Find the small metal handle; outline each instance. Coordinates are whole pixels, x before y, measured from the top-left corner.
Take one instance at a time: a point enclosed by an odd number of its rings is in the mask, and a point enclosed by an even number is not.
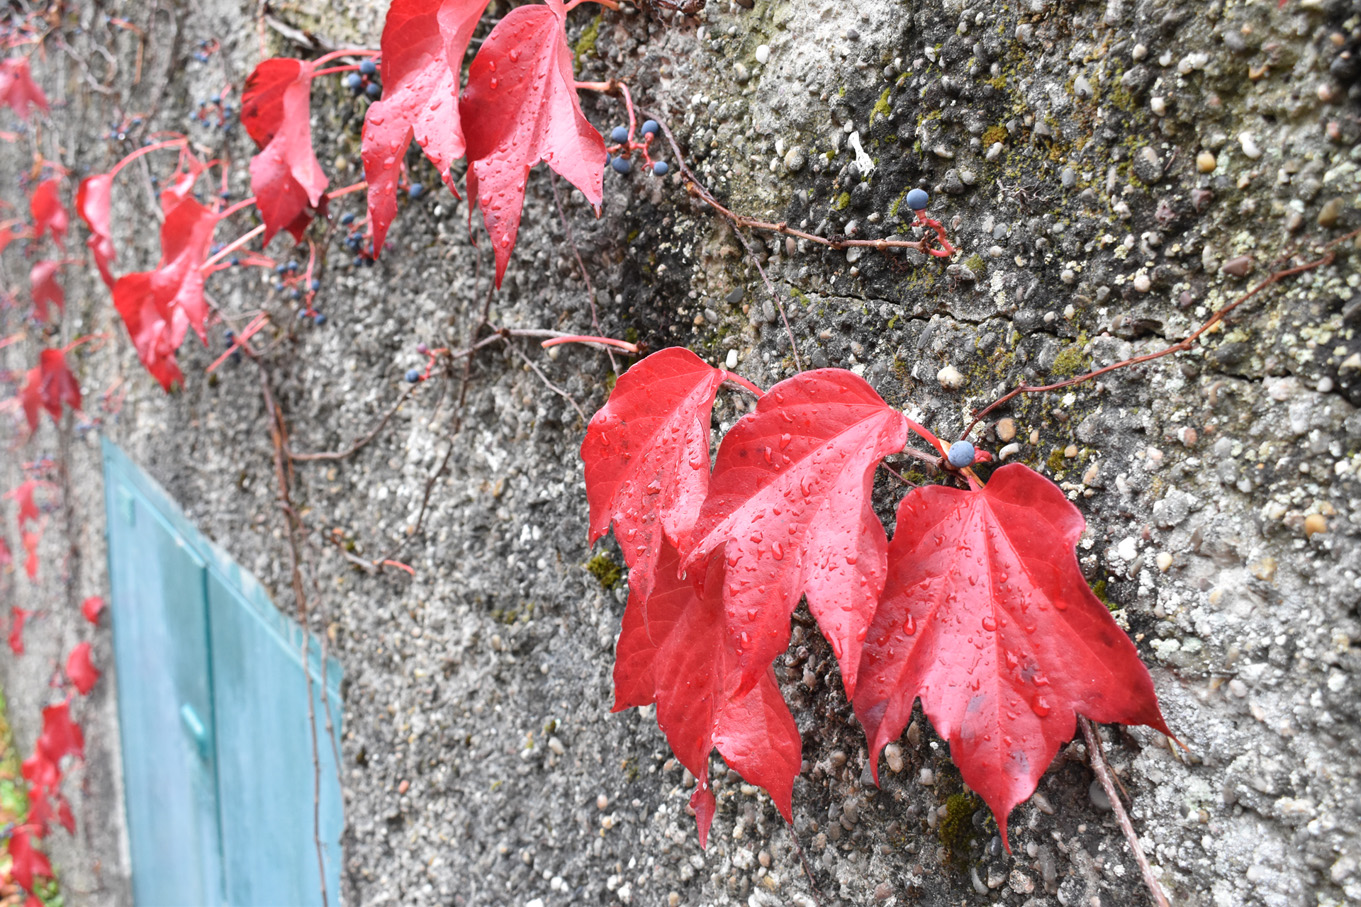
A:
[[[191,704],[186,703],[181,706],[180,715],[185,728],[195,743],[200,759],[207,761],[209,757],[209,742],[207,729]]]

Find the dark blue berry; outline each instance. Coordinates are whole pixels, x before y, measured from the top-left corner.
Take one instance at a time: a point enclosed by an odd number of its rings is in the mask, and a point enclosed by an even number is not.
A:
[[[295,272],[299,270],[300,266],[299,262],[295,260],[290,260],[286,265],[288,272]]]
[[[325,324],[327,319],[325,313],[317,313],[313,319],[314,325],[321,326]]]
[[[612,131],[611,136],[611,140],[616,143],[622,143],[626,141],[628,137],[628,131],[626,126],[616,126]]]
[[[308,313],[306,307],[302,307],[297,310],[297,316],[300,320],[306,318]]]
[[[660,129],[659,124],[654,120],[648,119],[650,120],[645,121],[641,128],[641,132],[645,135],[654,135],[659,133]]]
[[[369,98],[377,100],[383,92],[381,86],[375,82],[369,82],[365,88],[365,92]]]
[[[947,457],[950,465],[961,469],[972,465],[976,455],[974,445],[967,441],[961,440],[953,443],[950,448]]]
[[[351,225],[355,219],[355,216],[353,212],[348,212],[341,217],[341,225]]]
[[[652,168],[654,175],[663,176],[669,172],[669,165],[665,162],[659,161],[654,163]]]
[[[630,160],[621,156],[612,159],[610,163],[612,168],[617,172],[621,174],[628,174],[631,170],[631,165]]]
[[[279,263],[275,269],[276,273],[281,275],[287,272],[287,265],[284,263]]]
[[[366,76],[373,76],[377,71],[377,64],[371,59],[366,59],[360,63],[360,72]]]
[[[412,199],[417,199],[421,197],[424,191],[423,183],[415,182],[409,186],[408,193],[408,197]]]
[[[352,72],[347,75],[344,81],[345,87],[356,93],[362,89],[363,83],[362,77],[357,73]]]
[[[295,301],[301,299],[302,293],[296,287],[290,291],[289,298]]]
[[[929,203],[929,196],[927,192],[919,188],[914,188],[908,192],[905,200],[910,209],[917,211],[925,210]]]
[[[421,378],[421,374],[420,370],[416,368],[412,368],[407,371],[405,377],[406,381],[413,384],[418,382]]]
[[[221,94],[214,94],[210,99],[210,103],[216,105],[221,103]]]
[[[321,284],[319,279],[313,278],[310,282],[310,288],[313,293],[319,290]]]

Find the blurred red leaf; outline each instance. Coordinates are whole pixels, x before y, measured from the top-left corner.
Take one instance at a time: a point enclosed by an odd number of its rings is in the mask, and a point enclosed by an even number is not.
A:
[[[37,743],[37,752],[54,765],[59,765],[61,759],[68,755],[84,758],[84,737],[80,726],[71,720],[68,701],[43,709],[43,729]]]
[[[23,638],[23,633],[25,622],[32,612],[11,605],[11,624],[8,636],[8,644],[14,655],[19,656],[25,653]]]
[[[32,892],[36,877],[52,877],[52,867],[46,856],[34,849],[32,844],[33,832],[29,827],[20,827],[11,832],[8,847],[8,851],[12,862],[11,869],[12,878],[26,891]]]
[[[529,171],[538,161],[546,161],[552,169],[576,186],[598,211],[603,199],[604,140],[580,110],[572,67],[573,55],[564,35],[566,9],[560,0],[516,7],[497,23],[470,66],[468,84],[459,103],[469,163],[466,180],[470,199],[482,212],[496,260],[495,284],[500,285],[516,241]]]
[[[382,98],[371,105],[365,119],[361,152],[368,186],[368,206],[375,250],[380,250],[397,209],[396,194],[405,155],[413,136],[451,191],[458,195],[449,168],[466,152],[457,96],[464,55],[488,0],[393,0],[385,19],[382,37],[381,77],[384,89]]]
[[[315,68],[312,63],[290,58],[271,58],[260,63],[250,75],[243,90],[241,121],[261,151],[253,157],[250,166],[252,191],[265,224],[264,242],[268,242],[278,231],[287,229],[299,242],[314,212],[321,209],[328,180],[314,154],[310,128],[310,89]]]
[[[39,480],[31,479],[25,481],[18,486],[6,493],[5,497],[16,501],[19,507],[18,516],[18,522],[21,528],[29,521],[37,522],[40,517],[40,512],[35,501],[35,493],[37,489],[45,484]]]
[[[64,311],[65,297],[62,288],[55,278],[62,265],[62,261],[44,260],[35,263],[30,271],[31,296],[34,307],[34,314],[37,319],[45,323],[50,323],[49,305],[55,305],[59,311]]]
[[[46,114],[50,111],[49,104],[42,90],[33,82],[28,57],[16,56],[0,62],[0,103],[10,107],[21,119],[28,121],[32,107],[37,107]]]
[[[91,250],[101,277],[107,286],[112,288],[116,280],[109,265],[116,258],[116,251],[111,236],[111,197],[113,176],[110,172],[86,177],[79,185],[76,198],[76,210],[91,232],[86,244]]]
[[[105,602],[103,598],[99,596],[90,596],[85,599],[81,606],[82,614],[89,623],[97,625],[99,622],[100,616],[105,606]]]
[[[708,494],[693,531],[686,567],[723,548],[730,580],[724,590],[724,604],[748,682],[753,682],[788,644],[790,617],[803,594],[838,660],[848,696],[854,693],[861,645],[883,587],[888,539],[871,503],[873,472],[882,458],[903,449],[908,431],[903,414],[887,405],[867,382],[847,370],[825,369],[801,373],[772,387],[729,432],[719,448]]]
[[[81,409],[82,400],[79,385],[70,371],[62,349],[46,349],[40,355],[40,366],[28,372],[26,382],[20,392],[21,399],[30,431],[37,431],[39,416],[39,408],[46,409],[54,422],[59,422],[64,404],[75,410]]]
[[[39,567],[38,548],[41,537],[41,533],[21,530],[21,540],[26,553],[25,564],[25,571],[28,579],[36,579]]]
[[[876,778],[878,753],[905,729],[917,697],[938,733],[949,740],[951,757],[965,781],[992,809],[1005,842],[1009,810],[1029,797],[1061,746],[1073,736],[1078,713],[1099,722],[1148,725],[1170,736],[1159,709],[1152,682],[1131,641],[1088,587],[1073,550],[1084,528],[1083,517],[1056,485],[1019,463],[999,468],[980,492],[932,485],[913,489],[901,502],[889,557],[888,580],[865,645],[854,709],[866,731]]]
[[[30,196],[30,212],[33,222],[34,240],[40,240],[45,232],[50,233],[58,245],[63,249],[69,222],[68,214],[60,200],[59,194],[60,178],[52,177],[38,184]]]
[[[83,642],[73,648],[66,663],[66,671],[67,675],[81,695],[87,695],[99,678],[100,673],[93,664],[91,658],[91,643]]]

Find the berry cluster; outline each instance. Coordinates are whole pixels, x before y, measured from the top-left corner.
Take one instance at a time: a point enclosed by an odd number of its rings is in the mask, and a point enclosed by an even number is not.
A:
[[[237,106],[231,103],[224,103],[222,93],[217,93],[206,99],[199,99],[196,108],[190,115],[191,122],[197,123],[211,129],[220,129],[226,132],[231,132],[237,122],[239,111]]]
[[[429,378],[439,356],[450,352],[447,348],[430,349],[426,343],[422,342],[416,346],[416,351],[427,358],[426,366],[423,370],[419,368],[409,368],[404,376],[406,381],[411,384],[416,384]]]
[[[616,172],[623,176],[632,171],[631,156],[634,151],[640,152],[646,165],[655,176],[665,176],[669,171],[669,165],[664,161],[652,161],[649,152],[649,146],[660,131],[660,126],[656,121],[648,119],[641,127],[641,140],[635,140],[631,131],[631,126],[617,126],[611,131],[610,140],[613,144],[607,147],[607,164]]]
[[[348,73],[344,81],[345,86],[356,95],[363,94],[372,100],[378,100],[382,94],[382,87],[377,78],[377,64],[371,59],[366,59],[360,63],[357,71]]]

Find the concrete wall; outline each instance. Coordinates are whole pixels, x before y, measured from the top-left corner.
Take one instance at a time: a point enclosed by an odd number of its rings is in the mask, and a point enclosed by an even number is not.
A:
[[[794,373],[794,355],[773,301],[782,298],[804,366],[846,366],[945,438],[960,432],[970,411],[1019,381],[1050,382],[1179,339],[1294,251],[1338,237],[1358,224],[1357,17],[1344,0],[1244,4],[1152,2],[757,3],[713,2],[695,19],[584,7],[570,16],[580,78],[626,77],[639,103],[668,121],[701,179],[735,210],[827,235],[891,236],[911,218],[899,199],[921,185],[961,251],[948,265],[913,254],[834,252],[771,236],[739,237],[673,179],[608,174],[602,219],[559,180],[567,222],[590,271],[602,333],[691,348],[763,385]],[[964,796],[944,745],[920,716],[877,790],[829,649],[799,612],[794,646],[776,670],[803,735],[806,769],[794,789],[795,827],[814,885],[771,803],[716,767],[720,806],[707,852],[696,844],[684,777],[649,713],[610,714],[612,650],[627,590],[594,555],[621,561],[613,541],[587,549],[580,417],[603,403],[612,373],[605,354],[518,342],[479,353],[460,406],[460,368],[420,386],[373,441],[344,462],[297,463],[292,498],[309,531],[303,557],[312,624],[345,665],[346,904],[1114,904],[1147,902],[1130,854],[1075,743],[1011,819],[1013,854],[1005,855],[982,803]],[[1346,243],[1334,262],[1269,289],[1191,352],[1013,405],[986,444],[1048,473],[1078,502],[1090,524],[1078,556],[1143,654],[1185,753],[1147,729],[1109,730],[1106,742],[1145,846],[1175,904],[1337,904],[1361,898],[1361,720],[1357,704],[1361,430],[1356,245]],[[318,300],[326,325],[299,322],[259,274],[214,276],[209,293],[234,318],[264,307],[278,316],[265,337],[267,377],[300,451],[339,449],[366,432],[402,391],[419,342],[461,349],[488,296],[489,255],[468,245],[466,203],[431,191],[403,206],[380,264],[356,270],[335,254]],[[115,342],[79,357],[88,413],[292,611],[289,560],[259,369],[248,361],[202,374],[223,347],[185,346],[186,389],[167,397],[143,374],[100,284],[70,275],[63,337],[108,330]],[[88,43],[107,44],[118,63],[111,97],[93,91],[82,67],[60,51],[34,69],[59,106],[40,146],[79,173],[105,169],[125,151],[101,139],[113,99],[157,129],[184,129],[232,162],[232,191],[245,195],[249,140],[188,124],[195,102],[242,80],[260,56],[254,3],[209,0],[185,6],[126,4],[108,10],[143,27],[145,43],[87,10],[71,44],[106,78]],[[49,517],[41,584],[6,576],[7,595],[48,613],[29,630],[30,656],[0,666],[23,745],[31,745],[53,664],[79,638],[94,637],[99,665],[112,663],[106,628],[91,635],[73,607],[103,585],[97,443],[68,422],[4,456],[3,487],[15,485],[20,461],[48,451],[65,465],[60,509]],[[113,673],[85,705],[90,757],[77,774],[79,835],[54,844],[70,904],[126,903],[127,871],[118,825]],[[498,326],[592,332],[591,305],[543,167],[533,172],[519,245],[489,318]],[[313,132],[334,186],[357,180],[362,106],[335,84],[315,94]],[[280,5],[274,15],[327,38],[377,46],[382,3]],[[131,168],[118,191],[119,268],[148,267],[157,257],[149,191]],[[9,187],[31,160],[28,138],[1,149]],[[587,97],[586,114],[604,130],[623,119],[616,100]],[[392,550],[415,570],[362,571],[352,561]],[[39,348],[35,338],[0,351],[4,367],[27,368]],[[128,395],[116,414],[92,404],[120,379]],[[881,475],[875,502],[886,518],[901,493]],[[224,42],[207,64],[192,59],[199,39]],[[745,404],[724,398],[715,419],[729,426]],[[5,254],[9,285],[26,273],[16,250]],[[300,52],[265,26],[271,53]],[[424,161],[413,169],[429,188],[439,182]]]

